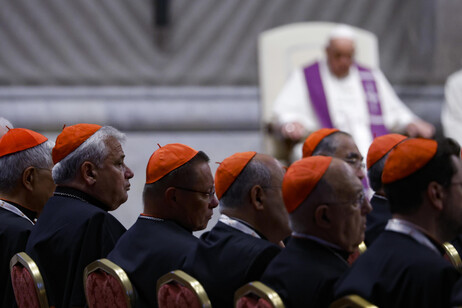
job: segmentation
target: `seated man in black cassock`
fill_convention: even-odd
[[[36,262],[44,278],[50,305],[57,307],[83,307],[86,303],[83,287],[83,270],[90,263],[107,255],[113,248],[117,239],[127,230],[108,211],[114,210],[127,200],[130,186],[129,179],[133,177],[133,173],[124,163],[124,154],[121,144],[125,136],[114,128],[90,124],[79,124],[67,127],[58,135],[52,154],[54,164],[53,178],[57,186],[54,194],[46,204],[27,242],[26,251]]]
[[[398,134],[388,134],[375,138],[369,148],[367,156],[367,171],[370,187],[374,190],[374,194],[370,202],[373,210],[367,215],[367,219],[365,237],[365,243],[368,247],[385,228],[388,221],[391,217],[391,213],[389,208],[388,199],[386,198],[381,179],[383,168],[387,157],[392,148],[408,137]]]
[[[426,139],[407,139],[398,144],[389,154],[383,169],[382,180],[390,205],[392,216],[385,229],[366,252],[355,262],[350,270],[340,279],[336,288],[336,297],[352,294],[358,294],[379,307],[449,307],[451,289],[461,274],[443,257],[443,251],[441,244],[455,237],[462,229],[462,163],[459,156],[460,147],[448,138],[440,142]]]
[[[281,297],[286,307],[327,307],[333,299],[333,287],[338,278],[349,268],[347,258],[363,240],[367,213],[372,209],[364,194],[362,184],[355,174],[353,169],[345,162],[337,158],[322,156],[312,156],[296,162],[290,166],[284,177],[282,188],[285,205],[289,213],[290,224],[293,231],[292,236],[286,247],[279,255],[275,257],[266,270],[261,280],[276,291]]]
[[[220,201],[220,209],[221,215],[218,223],[208,232],[203,235],[194,253],[188,258],[185,268],[202,283],[214,307],[233,307],[233,297],[236,290],[248,282],[260,279],[269,262],[280,252],[283,239],[290,235],[290,229],[288,223],[288,215],[282,199],[282,180],[285,172],[281,164],[274,157],[254,152],[244,152],[234,154],[220,163],[215,176],[215,184],[217,196]]]
[[[138,307],[157,307],[156,283],[161,276],[173,270],[182,269],[186,258],[198,240],[191,232],[206,228],[208,222],[212,216],[213,210],[218,204],[215,194],[213,178],[209,164],[209,158],[204,152],[196,150],[182,144],[167,144],[154,152],[148,162],[146,172],[146,182],[143,193],[144,211],[133,226],[122,236],[108,258],[123,268],[129,277],[137,292]]]
[[[8,131],[0,140],[0,245],[1,249],[0,260],[0,307],[15,307],[15,301],[11,283],[9,264],[10,260],[14,254],[24,251],[26,247],[26,242],[38,216],[46,202],[52,195],[55,188],[51,173],[53,165],[51,154],[53,143],[44,136],[28,129],[16,128]]]

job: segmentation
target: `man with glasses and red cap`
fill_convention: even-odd
[[[54,194],[46,204],[27,242],[26,251],[36,262],[44,279],[50,305],[57,307],[82,307],[86,305],[82,279],[83,271],[86,266],[97,259],[105,257],[113,248],[117,240],[126,230],[108,211],[114,210],[127,200],[130,186],[129,179],[133,177],[133,173],[124,163],[125,156],[121,144],[126,137],[114,128],[107,126],[103,127],[93,124],[77,124],[64,128],[57,138],[52,153],[53,163],[53,178],[57,186]]]
[[[143,193],[144,211],[133,226],[122,236],[108,258],[125,270],[137,292],[139,307],[157,307],[156,283],[161,276],[173,270],[182,269],[186,258],[198,240],[191,232],[206,228],[208,222],[212,216],[213,210],[218,204],[215,194],[214,182],[209,163],[209,158],[205,153],[182,144],[167,144],[154,151],[148,162],[146,170],[146,182]]]
[[[21,128],[9,129],[0,140],[0,245],[2,252],[0,256],[0,307],[12,307],[16,306],[10,278],[9,262],[13,255],[25,250],[27,240],[36,220],[48,199],[52,196],[55,186],[51,173],[53,165],[51,154],[53,143],[44,136],[31,130]]]
[[[343,160],[352,167],[357,177],[361,180],[365,179],[366,174],[364,168],[363,157],[359,151],[357,146],[351,135],[343,131],[333,128],[322,128],[310,134],[304,142],[302,150],[302,158],[319,155],[335,157]]]
[[[379,307],[450,307],[450,297],[453,286],[461,274],[444,257],[443,243],[452,239],[462,231],[462,163],[460,157],[460,148],[453,140],[445,139],[439,142],[426,139],[407,139],[395,146],[388,155],[382,173],[382,181],[386,195],[389,201],[392,218],[388,222],[384,230],[365,253],[359,257],[348,272],[340,279],[336,288],[336,297],[352,294],[357,294]]]
[[[276,291],[281,297],[286,307],[327,307],[333,300],[334,285],[337,280],[349,267],[347,260],[349,256],[363,240],[367,215],[371,209],[370,205],[365,198],[362,185],[354,171],[346,162],[340,159],[326,156],[312,156],[299,160],[291,165],[284,176],[282,188],[284,202],[289,214],[290,225],[293,231],[292,236],[284,250],[274,258],[260,280]]]
[[[235,291],[246,283],[260,279],[263,272],[269,263],[281,250],[282,240],[290,235],[290,229],[288,223],[288,215],[283,202],[281,189],[283,176],[285,172],[281,164],[274,157],[254,152],[241,152],[232,155],[221,162],[216,172],[215,179],[215,184],[217,196],[220,201],[220,209],[221,215],[218,223],[208,232],[203,235],[195,250],[188,259],[185,268],[190,271],[203,285],[214,307],[233,307],[233,298]]]

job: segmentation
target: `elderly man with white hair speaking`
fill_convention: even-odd
[[[352,28],[344,24],[333,29],[330,35],[325,49],[326,59],[320,60],[307,66],[297,70],[291,75],[276,99],[274,106],[275,125],[283,138],[296,142],[302,141],[309,133],[321,128],[337,128],[352,135],[361,153],[365,155],[369,146],[374,138],[386,134],[391,131],[407,134],[412,137],[419,136],[429,138],[434,135],[434,126],[420,119],[409,110],[397,96],[389,83],[380,70],[367,68],[354,61],[355,47],[355,34]]]

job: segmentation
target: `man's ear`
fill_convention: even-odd
[[[36,183],[34,183],[36,179],[35,172],[36,172],[35,167],[31,166],[30,166],[23,171],[22,176],[22,184],[27,190],[32,191],[35,184]]]
[[[432,206],[439,211],[442,211],[444,207],[445,194],[444,187],[440,184],[436,182],[432,181],[434,182],[430,182],[427,188],[426,194],[429,199]]]
[[[81,165],[80,171],[81,175],[84,180],[88,185],[92,185],[96,183],[98,173],[96,167],[92,162],[86,161]]]
[[[177,189],[174,187],[169,187],[165,190],[164,195],[164,197],[166,202],[169,206],[176,205],[177,203],[177,193],[176,195]]]
[[[250,200],[254,208],[258,211],[264,210],[264,203],[265,193],[263,188],[259,185],[254,185],[250,190]]]
[[[315,209],[314,216],[314,221],[316,225],[317,226],[321,228],[329,228],[331,225],[330,212],[330,208],[328,205],[322,204],[324,205],[320,205]]]

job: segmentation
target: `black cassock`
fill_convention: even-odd
[[[235,291],[240,287],[249,282],[260,279],[269,262],[281,251],[280,247],[262,238],[258,238],[229,226],[219,221],[210,231],[202,235],[201,240],[194,251],[188,259],[185,265],[185,270],[198,279],[204,287],[211,301],[213,307],[223,307],[221,308],[233,307],[233,300]]]
[[[0,258],[0,307],[15,307],[15,302],[14,295],[11,283],[9,263],[11,259],[16,253],[25,251],[27,240],[32,229],[33,225],[30,221],[6,209],[0,208],[0,247],[1,251]],[[19,209],[32,220],[35,218],[35,213],[10,202],[7,202]]]
[[[191,232],[172,221],[164,220],[156,220],[151,217],[140,216],[134,225],[122,236],[113,250],[108,256],[109,259],[124,269],[135,288],[137,292],[138,298],[137,307],[157,307],[156,285],[159,278],[163,275],[173,270],[182,269],[186,258],[198,240]]]
[[[392,231],[384,231],[363,255],[359,257],[348,272],[339,280],[335,294],[336,298],[350,294],[358,294],[381,308],[392,307],[449,307],[450,295],[454,284],[461,274],[442,256],[443,252],[439,253],[419,243],[408,235]]]
[[[346,260],[348,253],[335,250],[316,241],[304,238],[292,237],[283,251],[277,256],[272,261],[263,275],[261,281],[276,291],[281,297],[286,307],[290,308],[307,307],[328,307],[333,299],[333,287],[338,278],[347,270],[349,266]]]
[[[88,264],[100,258],[104,258],[113,248],[118,239],[127,229],[113,216],[104,210],[105,205],[88,195],[80,191],[68,188],[58,187],[54,196],[49,199],[32,232],[27,243],[26,251],[37,264],[44,279],[50,304],[59,307],[84,306],[86,302],[83,287],[83,271]]]

